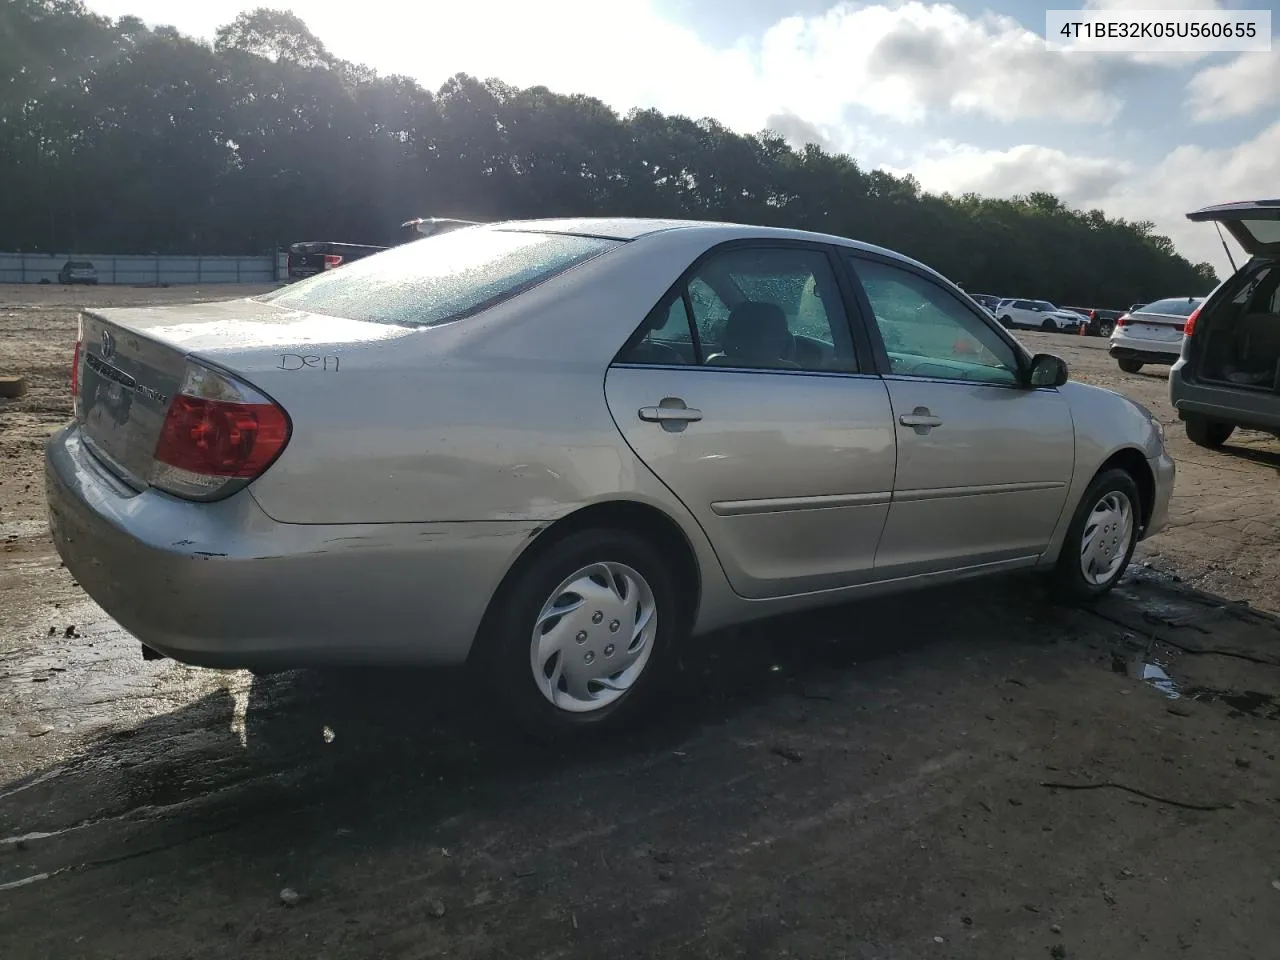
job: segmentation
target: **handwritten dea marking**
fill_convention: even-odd
[[[310,368],[328,372],[339,372],[340,358],[336,356],[303,355],[292,353],[281,354],[278,370],[296,371]]]

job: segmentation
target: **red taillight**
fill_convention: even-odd
[[[325,269],[330,269],[339,266],[343,261],[343,257],[340,255],[329,254],[324,256],[325,265]]]
[[[79,375],[80,361],[83,341],[78,339],[75,344],[71,374],[71,390],[73,401],[79,396]]]
[[[1091,321],[1097,318],[1097,310],[1091,309],[1088,315],[1089,320]]]
[[[242,403],[179,395],[173,398],[164,422],[154,455],[156,461],[200,476],[251,479],[262,472],[283,449],[288,440],[289,424],[284,412],[276,404]]]
[[[1185,336],[1190,337],[1193,333],[1195,325],[1202,308],[1202,306],[1198,306],[1187,319],[1182,329]]]
[[[1127,312],[1118,318],[1116,322],[1116,327],[1123,327],[1129,325],[1132,321],[1131,317]]]

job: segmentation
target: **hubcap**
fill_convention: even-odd
[[[1081,570],[1086,582],[1100,586],[1106,584],[1115,576],[1125,559],[1134,528],[1133,507],[1127,495],[1119,491],[1112,491],[1103,496],[1094,507],[1085,524],[1080,551]]]
[[[619,698],[633,685],[646,666],[652,652],[657,626],[656,603],[651,587],[637,571],[624,564],[610,562],[587,565],[564,580],[545,603],[536,619],[531,640],[531,670],[539,690],[554,706],[574,713],[601,709]]]

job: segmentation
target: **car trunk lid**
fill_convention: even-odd
[[[249,300],[163,306],[159,307],[87,310],[82,313],[77,416],[86,445],[115,473],[138,490],[146,487],[153,467],[153,456],[172,397],[182,389],[189,358],[209,362],[235,375],[250,371],[247,379],[257,387],[263,367],[286,371],[325,364],[335,369],[337,347],[411,334],[412,328],[316,315]]]
[[[1280,254],[1280,198],[1213,205],[1187,214],[1187,218],[1195,223],[1211,221],[1221,223],[1251,257],[1263,254]]]
[[[1138,311],[1130,315],[1130,321],[1127,325],[1129,335],[1145,339],[1166,342],[1179,342],[1182,338],[1187,318],[1182,316]]]

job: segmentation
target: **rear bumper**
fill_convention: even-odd
[[[1172,364],[1178,359],[1181,349],[1181,342],[1172,342],[1167,345],[1163,345],[1147,340],[1133,340],[1117,337],[1113,334],[1108,350],[1109,355],[1116,360],[1133,360],[1145,363]]]
[[[1242,389],[1220,384],[1214,384],[1188,380],[1184,374],[1184,363],[1177,363],[1170,372],[1170,401],[1181,420],[1186,420],[1189,415],[1199,416],[1245,428],[1280,435],[1280,397],[1269,391]]]
[[[455,664],[465,661],[487,604],[505,572],[539,525],[533,522],[510,522],[320,525],[281,524],[266,517],[247,490],[218,503],[189,503],[155,491],[137,492],[124,487],[86,451],[73,424],[51,437],[46,452],[46,481],[51,531],[56,548],[70,572],[103,609],[148,647],[186,663],[220,668],[382,664]]]

